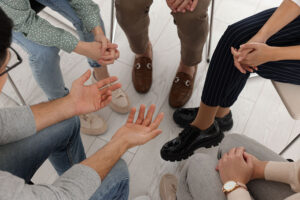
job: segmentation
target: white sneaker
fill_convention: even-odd
[[[138,196],[140,197],[137,197],[133,200],[151,200],[149,196]]]
[[[89,114],[82,115],[80,116],[81,128],[81,132],[87,135],[96,136],[104,134],[107,130],[107,125],[104,119],[101,117],[93,113],[91,113]]]
[[[112,100],[110,104],[109,105],[113,111],[123,114],[125,114],[129,112],[131,107],[130,104],[128,96],[122,89],[123,88],[120,88],[112,92]],[[97,82],[97,81],[94,76],[94,73],[92,77],[92,82],[93,84]]]

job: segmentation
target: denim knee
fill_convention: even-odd
[[[127,165],[125,161],[121,159],[120,159],[111,170],[107,176],[103,179],[101,185],[90,199],[91,200],[99,200],[112,199],[127,200],[129,195],[129,174]]]
[[[30,59],[31,62],[42,62],[42,64],[45,64],[54,63],[52,62],[59,59],[59,51],[61,50],[55,47],[41,46],[40,46],[33,52],[31,52]]]
[[[74,134],[75,132],[78,136],[80,133],[80,126],[81,128],[80,120],[78,116],[74,116],[76,117],[73,117],[67,120],[70,125],[71,128],[72,126],[74,130],[78,130],[79,131],[74,131]]]

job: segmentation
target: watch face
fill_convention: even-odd
[[[236,182],[232,181],[229,181],[225,183],[224,188],[226,191],[229,191],[234,189],[236,185]]]

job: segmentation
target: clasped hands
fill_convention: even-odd
[[[187,11],[191,11],[192,13],[196,7],[198,3],[198,0],[166,0],[168,5],[172,11],[173,12],[175,13],[180,12],[185,13]]]
[[[229,181],[234,181],[246,184],[250,181],[256,179],[263,179],[264,177],[264,172],[267,162],[258,160],[256,157],[246,152],[244,148],[242,147],[237,147],[239,148],[235,148],[231,149],[228,153],[225,153],[219,161],[216,170],[219,172],[222,183],[224,184]]]
[[[120,54],[118,50],[118,45],[116,44],[111,43],[106,37],[101,28],[102,27],[95,27],[92,31],[92,32],[94,36],[94,40],[95,41],[91,42],[80,41],[74,50],[77,54],[83,55],[91,59],[96,61],[100,64],[105,66],[106,65],[113,64],[115,60],[119,58]]]
[[[253,72],[258,70],[258,66],[259,66],[267,62],[273,61],[273,57],[272,53],[273,47],[269,46],[260,40],[256,41],[257,40],[251,40],[245,44],[241,45],[239,49],[237,49],[233,47],[231,47],[231,52],[233,56],[234,62],[235,67],[242,73],[245,74],[248,72]]]

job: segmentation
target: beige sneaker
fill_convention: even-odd
[[[175,176],[171,174],[165,174],[162,178],[160,182],[160,194],[161,200],[176,200],[176,196],[177,186],[178,182],[176,176]]]
[[[133,200],[151,200],[149,196],[138,196],[140,197],[137,197]]]
[[[122,89],[123,88],[120,88],[112,92],[112,100],[110,104],[109,105],[113,111],[123,114],[125,114],[129,112],[131,107],[130,104],[128,96]],[[92,82],[93,84],[97,82],[93,74],[92,78]]]
[[[81,132],[87,135],[96,136],[104,134],[107,130],[107,125],[104,119],[101,117],[93,113],[91,113],[89,114],[82,115],[80,116],[81,128]]]

